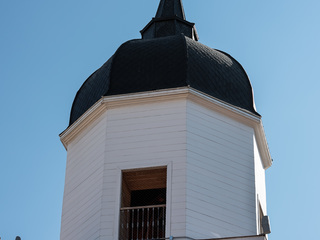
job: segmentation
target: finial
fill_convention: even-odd
[[[155,18],[165,18],[169,17],[176,16],[184,20],[186,20],[185,16],[184,11],[181,0],[161,0],[156,14]]]
[[[193,23],[186,21],[183,5],[181,0],[161,0],[155,17],[149,22],[143,30],[141,30],[142,38],[145,39],[155,38],[176,35],[182,34],[197,41],[198,37],[197,32]]]

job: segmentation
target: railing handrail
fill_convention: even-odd
[[[162,204],[160,205],[151,205],[145,206],[129,207],[123,207],[119,209],[121,210],[126,210],[141,209],[153,208],[166,207],[166,204]]]

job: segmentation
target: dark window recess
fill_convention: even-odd
[[[154,189],[142,190],[132,191],[131,194],[131,207],[142,206],[155,205],[159,205],[166,204],[166,188],[162,188],[160,189]]]
[[[157,168],[122,171],[122,184],[121,201],[119,235],[119,240],[138,240],[161,239],[165,239],[166,213],[166,197],[167,171],[166,167],[161,167]]]

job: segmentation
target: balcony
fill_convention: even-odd
[[[166,213],[166,204],[162,205],[156,205],[137,207],[124,207],[120,209],[120,223],[119,240],[146,240],[165,239]]]

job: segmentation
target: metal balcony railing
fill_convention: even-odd
[[[120,223],[119,240],[146,240],[165,239],[166,214],[166,205],[151,205],[153,206],[133,207],[125,207],[120,209]]]

